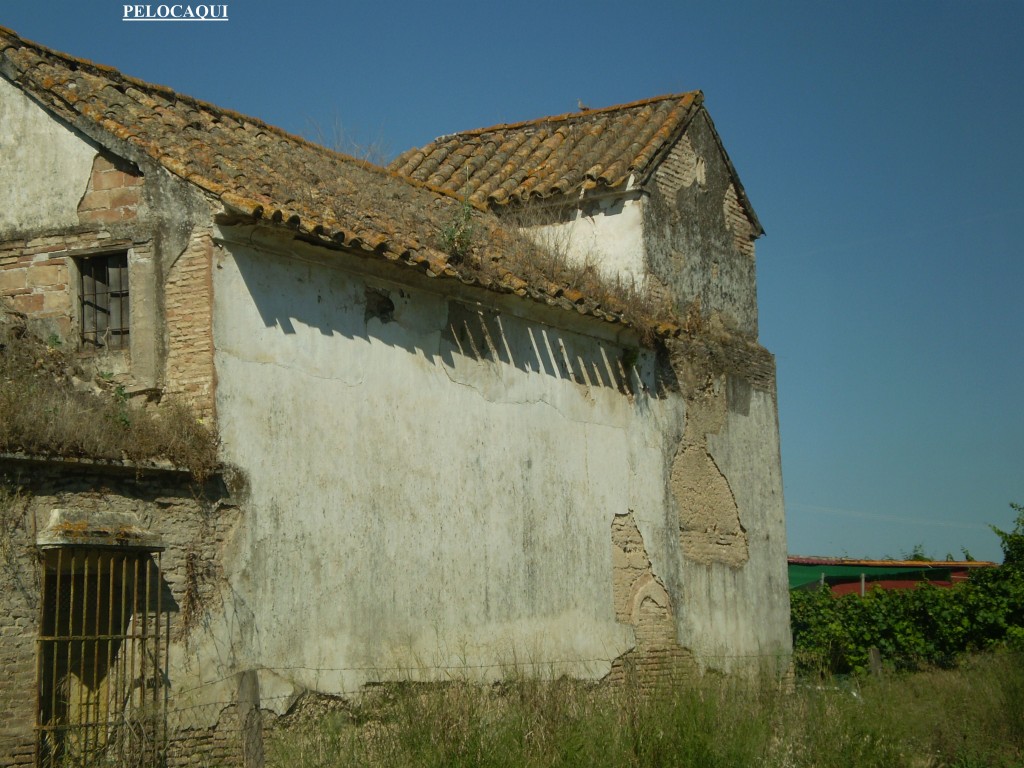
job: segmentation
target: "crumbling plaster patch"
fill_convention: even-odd
[[[613,596],[616,618],[619,622],[631,625],[636,633],[636,645],[640,648],[670,647],[676,643],[675,623],[669,594],[661,580],[654,574],[644,541],[631,509],[627,514],[614,516],[611,527],[612,552]]]
[[[707,436],[719,433],[724,427],[728,410],[724,376],[710,378],[688,395],[687,402],[687,424],[684,436],[672,464],[671,489],[679,514],[680,544],[684,555],[694,561],[706,564],[717,562],[736,567],[743,565],[749,559],[746,532],[741,523],[737,503],[727,478],[717,464],[709,448]]]
[[[616,619],[631,628],[634,636],[634,645],[614,660],[605,679],[613,684],[628,680],[643,687],[669,681],[678,681],[680,677],[693,675],[697,668],[692,652],[679,642],[676,609],[665,583],[655,572],[635,513],[631,510],[626,514],[615,516],[611,524],[612,556],[612,591]]]

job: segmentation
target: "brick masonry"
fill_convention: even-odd
[[[80,223],[106,225],[135,219],[138,215],[142,197],[143,177],[126,164],[114,158],[99,153],[95,159],[86,191],[79,204],[78,211]]]
[[[701,176],[700,161],[688,136],[684,134],[672,148],[662,164],[658,168],[654,178],[655,183],[659,191],[668,198],[672,198],[680,187],[688,187],[699,181],[703,184],[704,180]]]
[[[750,221],[742,207],[734,184],[730,184],[723,199],[723,211],[728,229],[732,232],[734,246],[738,252],[751,259],[755,257],[754,231]]]
[[[187,474],[81,462],[47,461],[0,457],[0,713],[0,767],[31,765],[33,760],[36,689],[36,640],[39,630],[40,590],[35,534],[46,526],[52,509],[101,510],[134,514],[143,528],[160,535],[166,548],[161,557],[161,573],[179,609],[171,617],[172,642],[184,642],[201,613],[217,599],[222,571],[220,554],[238,519],[238,510],[217,477],[200,487],[195,485]],[[216,745],[237,738],[229,724],[224,734],[208,733],[204,740]],[[179,764],[192,764],[179,747]]]
[[[684,316],[689,308],[699,306],[705,322],[757,339],[756,268],[754,257],[754,238],[759,230],[752,213],[745,205],[740,188],[708,116],[702,112],[693,118],[686,131],[666,154],[647,186],[650,196],[645,207],[645,239],[649,272],[669,287],[679,316]]]
[[[146,178],[133,166],[111,155],[97,154],[78,208],[79,226],[46,232],[44,222],[39,235],[0,242],[0,295],[7,309],[25,314],[36,334],[78,347],[77,274],[72,257],[116,250],[129,250],[130,296],[132,323],[131,353],[83,354],[84,367],[124,374],[126,388],[133,389],[133,374],[141,374],[140,387],[161,387],[166,394],[188,401],[205,420],[214,416],[214,387],[211,262],[213,243],[210,229],[192,231],[180,253],[162,253],[157,235],[157,213],[146,204]],[[153,361],[142,371],[134,371],[132,351]],[[163,275],[159,263],[167,264]],[[156,328],[150,335],[142,329]]]
[[[690,187],[696,183],[703,187],[706,183],[706,166],[704,160],[698,156],[688,136],[683,135],[669,153],[655,175],[655,185],[664,196],[672,199],[681,187]],[[726,226],[733,235],[733,243],[736,251],[750,258],[754,258],[754,228],[740,201],[735,184],[730,183],[722,200],[722,208]]]
[[[66,338],[72,333],[70,277],[67,261],[62,255],[68,250],[87,249],[101,247],[101,241],[93,234],[79,234],[70,233],[31,239],[0,243],[0,293],[10,308],[39,320],[50,321],[55,333]]]
[[[9,308],[27,315],[31,321],[42,321],[42,326],[66,343],[70,343],[77,329],[77,309],[74,305],[75,287],[72,283],[76,278],[68,253],[85,254],[125,248],[128,244],[123,237],[126,229],[119,225],[116,237],[108,225],[114,222],[130,222],[138,216],[144,182],[144,178],[130,167],[104,155],[97,154],[79,208],[79,226],[48,232],[44,226],[36,236],[0,242],[0,294]]]
[[[208,231],[193,234],[188,246],[171,268],[165,282],[165,334],[167,347],[165,393],[183,398],[194,406],[200,417],[210,418],[214,410],[214,349],[212,333],[212,284],[211,267],[213,247],[212,235]]]

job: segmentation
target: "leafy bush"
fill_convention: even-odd
[[[1024,632],[1024,507],[1012,504],[1018,514],[1013,531],[994,529],[1001,540],[1005,561],[1001,567],[976,571],[969,581],[945,590],[926,584],[912,590],[871,590],[864,598],[853,594],[835,597],[827,590],[801,591],[791,593],[791,612],[796,661],[799,671],[842,674],[866,672],[872,648],[877,648],[884,660],[895,669],[914,670],[934,666],[950,668],[964,652],[989,649],[998,644],[1017,645]]]

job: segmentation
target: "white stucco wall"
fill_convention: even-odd
[[[609,385],[623,348],[506,315],[496,318],[498,361],[461,354],[442,334],[451,316],[444,296],[381,284],[396,304],[391,323],[366,317],[366,284],[342,272],[235,248],[232,255],[221,254],[214,269],[217,409],[226,459],[244,469],[251,485],[242,529],[228,558],[231,592],[251,628],[246,663],[256,666],[337,670],[317,673],[297,671],[293,679],[310,688],[349,690],[387,670],[434,676],[437,668],[466,668],[488,678],[502,673],[495,665],[557,662],[547,671],[597,677],[633,642],[631,629],[615,621],[611,597],[611,523],[614,515],[642,509],[644,520],[665,522],[664,420],[679,419],[678,405],[643,394],[631,397]],[[567,379],[568,365],[591,382],[589,387]]]
[[[775,402],[768,393],[753,389],[747,414],[729,412],[722,431],[708,436],[708,449],[716,464],[729,481],[747,537],[749,560],[742,569],[716,563],[709,565],[683,561],[681,568],[681,603],[686,607],[681,616],[680,641],[715,668],[726,670],[749,667],[760,658],[769,669],[775,655],[784,665],[790,647],[789,600],[784,508]]]
[[[15,232],[78,225],[77,206],[86,189],[96,151],[81,138],[52,118],[7,80],[0,77],[0,210],[0,239]]]
[[[612,278],[619,277],[626,283],[642,284],[646,274],[643,228],[642,201],[637,192],[627,196],[604,197],[588,202],[585,211],[575,210],[572,220],[560,223],[524,227],[524,231],[540,245],[559,255],[564,255],[577,264],[592,264],[604,274]]]
[[[655,578],[668,589],[679,642],[697,653],[703,667],[732,670],[753,656],[789,651],[784,536],[774,403],[770,394],[753,392],[747,413],[729,413],[724,429],[708,438],[708,450],[730,483],[749,539],[750,560],[741,567],[687,563],[680,547],[680,520],[668,486],[669,468],[685,429],[685,398],[655,388],[653,356],[644,351],[632,376],[634,395],[624,391],[620,362],[628,342],[567,331],[507,312],[486,315],[486,335],[475,307],[433,291],[400,285],[229,242],[216,250],[214,271],[217,413],[225,460],[241,468],[249,483],[238,528],[224,553],[224,597],[186,644],[172,649],[172,680],[210,701],[230,700],[233,671],[259,669],[262,707],[287,708],[293,692],[309,689],[338,694],[356,692],[367,681],[402,678],[498,678],[513,672],[600,678],[636,641],[632,627],[616,621],[613,599],[612,520],[632,512]],[[394,305],[383,317],[367,310],[384,293]],[[221,679],[226,690],[204,684]]]

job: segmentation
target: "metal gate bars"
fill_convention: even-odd
[[[169,643],[169,615],[160,574],[160,553],[145,550],[102,547],[59,546],[42,550],[40,629],[37,652],[36,765],[40,768],[91,768],[102,766],[151,768],[164,765],[167,739],[167,658]]]

